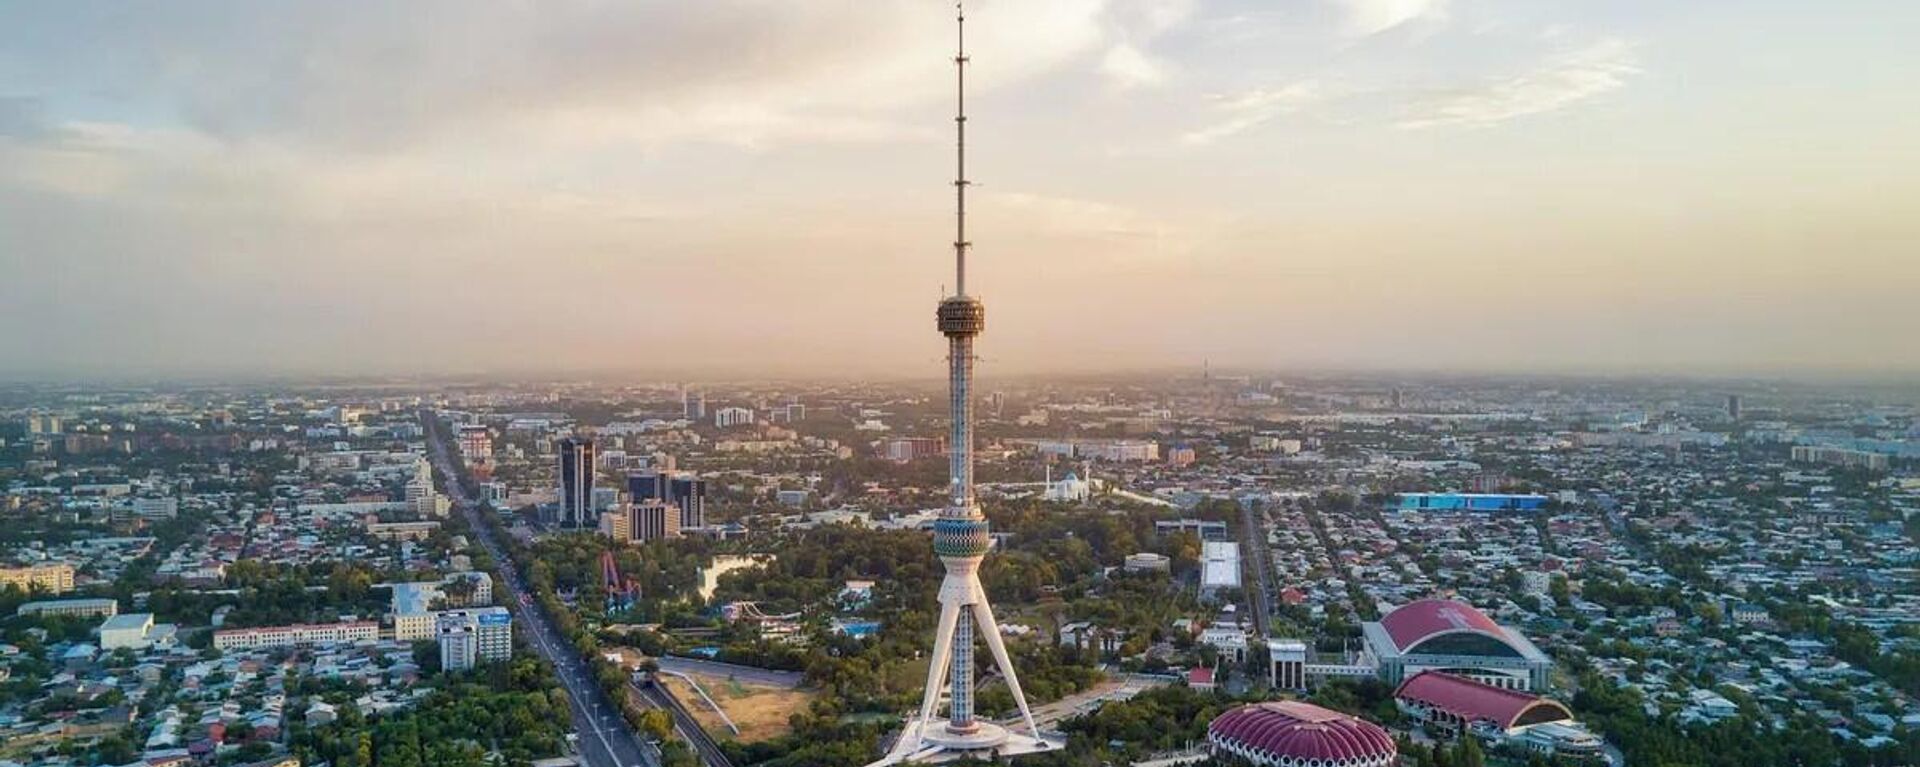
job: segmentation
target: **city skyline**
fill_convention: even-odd
[[[865,375],[936,368],[941,350],[916,327],[871,318],[913,316],[942,291],[942,144],[944,3],[896,3],[517,10],[418,5],[372,13],[320,4],[217,10],[26,6],[0,11],[0,297],[15,320],[0,331],[6,378],[591,372]],[[1920,235],[1911,160],[1920,155],[1920,109],[1901,95],[1915,68],[1895,31],[1920,9],[1833,5],[1814,17],[1780,2],[1678,9],[1650,3],[1568,5],[1366,0],[1265,3],[1077,1],[1045,4],[981,3],[979,100],[995,121],[974,155],[981,285],[1014,333],[998,339],[981,375],[1215,368],[1746,374],[1916,373],[1920,352],[1885,342],[1894,329],[1920,325],[1920,265],[1900,247]]]

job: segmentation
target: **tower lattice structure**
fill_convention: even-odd
[[[989,524],[978,503],[974,483],[974,408],[973,397],[974,343],[985,327],[985,304],[967,291],[967,258],[971,245],[966,236],[966,150],[964,13],[960,15],[955,81],[960,93],[956,118],[956,234],[953,243],[956,274],[955,292],[938,303],[937,328],[948,340],[950,426],[949,441],[950,480],[947,504],[934,526],[932,547],[946,569],[938,598],[941,607],[926,687],[918,718],[909,724],[890,756],[879,764],[949,758],[986,752],[1008,754],[1033,752],[1054,747],[1038,731],[978,575],[979,567],[992,545]],[[983,641],[1020,711],[1026,734],[1017,734],[978,717],[974,707],[975,649]],[[948,712],[944,720],[935,719],[945,689]]]

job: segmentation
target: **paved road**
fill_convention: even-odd
[[[440,425],[428,422],[429,445],[434,465],[449,480],[446,484],[457,511],[468,521],[476,539],[496,561],[505,595],[500,601],[511,611],[524,636],[552,664],[573,705],[573,725],[579,736],[580,758],[587,767],[658,767],[659,761],[653,749],[626,723],[619,709],[594,680],[591,666],[580,658],[539,609],[522,600],[528,594],[509,555],[478,518],[477,505],[457,480],[462,474],[449,455]],[[422,418],[435,418],[430,412]]]
[[[1051,730],[1060,722],[1096,710],[1107,702],[1127,700],[1151,688],[1171,684],[1173,678],[1131,674],[1120,677],[1118,685],[1106,684],[1036,707],[1032,711],[1037,726],[1044,730]],[[1002,723],[1012,725],[1019,722],[1015,719],[1010,719]]]
[[[655,659],[662,670],[685,674],[694,674],[724,678],[732,678],[742,683],[790,689],[799,687],[804,679],[804,674],[797,672],[772,670],[706,660],[673,656],[665,656]]]
[[[1252,504],[1245,504],[1243,508],[1242,533],[1241,537],[1243,553],[1252,571],[1253,581],[1245,591],[1250,613],[1250,625],[1255,628],[1254,641],[1263,642],[1273,633],[1269,617],[1275,603],[1274,572],[1267,543],[1268,516],[1264,508],[1256,510]]]

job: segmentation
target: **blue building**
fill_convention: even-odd
[[[1548,499],[1545,495],[1529,494],[1418,493],[1399,493],[1393,508],[1398,511],[1409,512],[1425,511],[1530,512],[1543,510]]]

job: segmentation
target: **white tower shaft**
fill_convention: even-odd
[[[875,764],[890,765],[908,761],[935,761],[967,755],[1032,753],[1056,747],[1040,736],[978,576],[979,567],[992,544],[989,525],[977,502],[974,484],[972,375],[974,338],[984,330],[984,305],[966,291],[966,260],[970,248],[965,229],[966,198],[964,85],[965,81],[964,14],[960,15],[955,63],[960,94],[956,116],[956,231],[954,244],[957,292],[941,301],[937,315],[939,330],[949,339],[950,429],[949,439],[950,481],[948,504],[935,524],[933,545],[946,570],[938,598],[941,606],[934,648],[918,718],[909,724],[888,756]],[[996,724],[976,720],[974,708],[974,635],[984,640],[1018,707],[1028,734],[1017,735]],[[934,719],[944,689],[950,692],[946,721]]]

